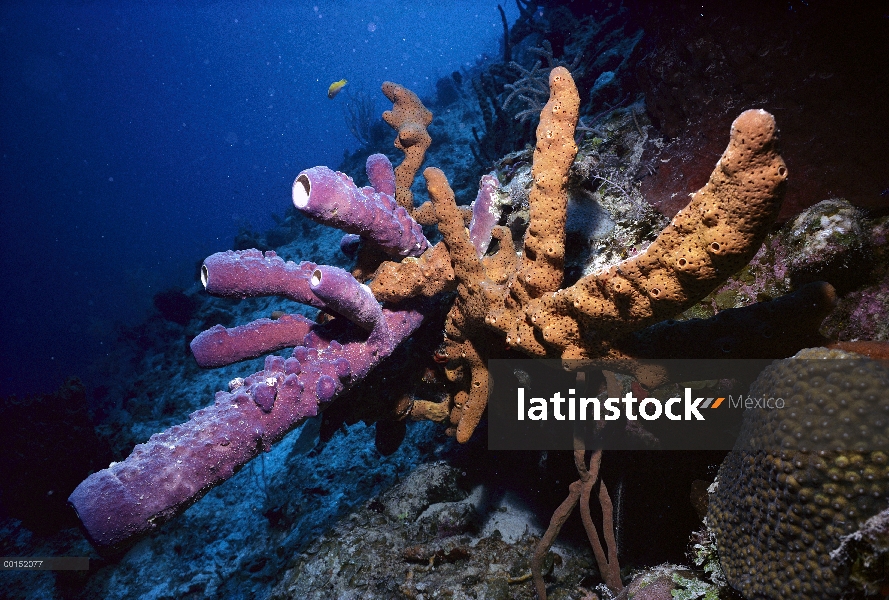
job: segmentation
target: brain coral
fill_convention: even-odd
[[[822,348],[803,350],[794,357],[774,363],[761,374],[751,389],[750,396],[782,398],[787,402],[784,410],[747,409],[742,434],[719,470],[717,491],[711,496],[708,520],[716,535],[721,562],[729,583],[747,598],[834,598],[847,590],[848,566],[833,560],[829,554],[839,546],[842,537],[858,530],[868,518],[887,508],[889,489],[889,371],[879,363],[850,353]]]

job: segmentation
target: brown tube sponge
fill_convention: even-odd
[[[545,340],[573,357],[587,353],[583,348],[598,339],[611,339],[673,316],[689,308],[747,263],[757,251],[780,209],[788,171],[777,150],[777,130],[773,116],[762,110],[747,110],[733,122],[729,144],[706,185],[692,196],[690,203],[680,212],[644,253],[602,272],[588,275],[572,286],[528,304],[528,315]]]
[[[368,286],[379,301],[388,302],[399,302],[415,296],[431,297],[440,292],[454,289],[455,285],[454,271],[451,264],[451,259],[446,245],[440,242],[417,258],[407,257],[400,263],[388,261],[381,264]]]
[[[532,169],[533,186],[529,196],[530,224],[525,237],[522,263],[513,290],[520,301],[557,291],[561,285],[563,276],[565,229],[568,199],[567,184],[568,172],[577,152],[574,136],[580,99],[571,74],[563,67],[555,67],[549,75],[550,98],[540,115]]]
[[[396,188],[395,198],[398,204],[404,207],[410,215],[414,212],[413,196],[410,188],[423,161],[426,151],[431,143],[431,139],[426,129],[434,116],[422,103],[415,93],[398,84],[386,81],[382,85],[382,92],[393,104],[393,110],[383,112],[383,118],[397,133],[394,145],[405,153],[405,159],[395,168]]]

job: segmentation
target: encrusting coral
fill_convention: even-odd
[[[834,598],[853,591],[849,581],[852,556],[833,556],[844,537],[858,531],[869,518],[889,508],[889,457],[887,453],[887,428],[889,372],[879,363],[842,350],[811,348],[769,366],[751,387],[751,395],[780,397],[787,401],[784,410],[746,410],[744,425],[734,448],[721,466],[709,507],[708,522],[716,536],[721,563],[729,583],[749,598]],[[885,581],[886,571],[873,578]]]
[[[550,73],[550,98],[541,116],[533,162],[530,219],[520,253],[515,252],[512,230],[480,217],[469,234],[471,212],[458,207],[444,173],[431,167],[424,171],[431,202],[415,209],[409,187],[428,147],[430,114],[412,92],[392,83],[382,87],[395,106],[383,118],[399,132],[396,145],[405,152],[405,161],[395,169],[378,155],[367,160],[368,176],[373,187],[358,189],[347,176],[316,168],[299,173],[293,186],[294,205],[316,220],[352,231],[345,248],[359,240],[358,267],[351,274],[322,265],[286,263],[274,254],[255,251],[220,253],[205,260],[202,279],[208,291],[234,296],[283,294],[322,309],[333,317],[322,324],[291,315],[234,328],[215,327],[196,337],[191,346],[201,365],[217,366],[293,345],[292,357],[267,357],[264,369],[218,393],[214,405],[192,414],[189,422],[152,437],[125,460],[90,476],[69,497],[93,542],[100,549],[116,552],[180,513],[306,419],[315,416],[345,390],[356,385],[422,324],[437,293],[457,290],[445,324],[445,339],[436,358],[448,363],[444,371],[461,389],[440,403],[415,400],[407,411],[413,417],[451,422],[449,432],[465,443],[476,429],[487,404],[487,359],[502,352],[521,351],[530,356],[585,360],[585,367],[635,372],[638,353],[626,341],[648,326],[677,314],[712,290],[752,257],[779,209],[787,171],[777,152],[775,120],[765,111],[747,111],[734,122],[729,145],[708,183],[644,253],[563,289],[568,173],[577,152],[574,136],[579,100],[570,72],[559,66]],[[775,332],[811,328],[832,301],[828,285],[818,292],[786,297],[784,302],[807,310],[760,311],[761,318],[772,325],[768,332],[753,330],[759,341],[729,355],[743,357],[751,345],[758,354],[775,343]],[[417,223],[436,222],[444,241],[429,248]],[[481,193],[474,209],[482,212],[491,198]],[[482,252],[488,236],[492,241],[489,255]],[[774,352],[794,352],[799,349],[782,347]]]

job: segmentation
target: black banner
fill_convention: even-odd
[[[742,443],[776,453],[784,449],[798,451],[886,451],[889,446],[889,371],[883,363],[863,359],[697,360],[630,361],[614,366],[624,373],[606,373],[580,364],[557,360],[490,360],[489,450],[572,450],[575,435],[583,438],[588,449],[631,450],[730,450],[740,438]]]

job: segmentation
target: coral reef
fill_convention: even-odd
[[[785,262],[791,287],[812,281],[828,281],[833,283],[839,293],[843,294],[860,286],[869,273],[873,264],[863,211],[853,206],[845,199],[829,199],[815,204],[792,219],[782,229],[780,237],[787,254]]]
[[[858,531],[842,538],[840,545],[831,553],[831,559],[839,564],[843,565],[842,570],[848,573],[848,582],[851,590],[862,595],[875,596],[885,591],[889,574],[889,508],[867,520]]]
[[[409,90],[387,82],[382,88],[395,105],[383,118],[398,131],[396,145],[405,152],[405,161],[394,170],[381,154],[369,157],[366,168],[372,188],[358,189],[347,176],[318,167],[302,172],[293,184],[294,205],[317,221],[361,235],[360,253],[420,256],[382,264],[368,287],[344,271],[311,263],[286,263],[274,254],[254,251],[220,253],[206,260],[201,275],[208,292],[235,297],[276,294],[318,307],[334,317],[325,324],[313,323],[296,314],[231,329],[214,327],[194,339],[192,346],[200,365],[217,366],[291,345],[296,347],[291,358],[267,357],[264,371],[231,382],[229,392],[218,392],[215,405],[194,413],[190,421],[153,437],[125,460],[88,478],[69,498],[96,546],[112,553],[177,514],[363,377],[421,324],[426,307],[411,296],[432,296],[457,284],[457,295],[445,324],[446,339],[439,354],[463,389],[439,402],[411,401],[406,409],[414,418],[449,419],[458,441],[466,443],[480,421],[487,402],[487,359],[505,336],[506,345],[534,356],[582,358],[625,369],[619,362],[627,358],[613,342],[624,335],[674,315],[695,302],[751,258],[778,209],[786,170],[775,149],[775,122],[764,111],[747,111],[734,124],[730,144],[709,183],[645,251],[606,271],[586,276],[563,290],[568,175],[577,151],[574,135],[579,99],[569,71],[559,66],[550,72],[550,100],[542,111],[532,169],[528,227],[520,259],[516,256],[510,231],[485,217],[493,201],[493,181],[479,193],[475,227],[465,228],[473,213],[459,209],[443,172],[429,167],[424,173],[432,203],[414,209],[409,186],[428,145],[427,126],[432,116]],[[445,242],[430,248],[412,215],[434,216]],[[497,243],[493,256],[484,256],[482,249],[489,236]],[[368,276],[373,259],[358,269]],[[397,302],[381,310],[378,300]]]
[[[818,280],[829,282],[836,290],[837,306],[823,321],[821,333],[828,338],[845,341],[858,340],[888,340],[889,334],[885,324],[889,321],[889,285],[887,277],[887,217],[869,218],[865,212],[842,199],[829,199],[813,205],[767,236],[763,245],[747,266],[685,313],[685,317],[709,317],[729,309],[767,301],[806,287],[807,283]],[[813,338],[809,346],[824,345]]]
[[[767,368],[752,386],[750,395],[785,398],[785,410],[747,410],[741,435],[720,469],[715,492],[711,496],[708,521],[716,536],[720,559],[727,581],[747,598],[834,598],[848,590],[849,565],[833,555],[844,537],[861,528],[869,517],[887,509],[889,478],[886,449],[889,438],[889,400],[885,392],[889,383],[889,372],[878,363],[847,352],[815,348],[802,351]]]
[[[826,321],[825,327],[828,332],[841,340],[876,340],[889,341],[889,279],[884,277],[881,281],[850,293],[840,300],[838,308]]]
[[[534,598],[529,579],[530,559],[537,537],[527,531],[526,508],[507,503],[499,504],[491,523],[480,523],[478,517],[490,500],[481,485],[468,492],[464,487],[467,482],[458,469],[436,461],[421,467],[387,492],[369,501],[348,519],[341,521],[336,528],[313,541],[306,551],[298,555],[271,595],[275,599],[296,598],[348,598],[359,588],[361,598],[428,597],[437,591],[445,591],[456,598]],[[564,546],[547,555],[544,567],[549,581],[573,591],[592,566],[589,556]]]
[[[634,600],[719,600],[721,596],[717,587],[700,579],[693,570],[681,565],[672,565],[667,563],[647,570],[635,576],[632,581],[627,587],[625,597]]]
[[[470,370],[434,351],[458,286],[450,251],[432,226],[424,229],[434,248],[415,257],[387,254],[368,236],[344,235],[291,209],[266,233],[242,228],[232,249],[272,251],[237,254],[253,277],[269,262],[281,266],[281,281],[304,286],[299,306],[282,288],[265,297],[248,297],[234,285],[227,297],[206,297],[199,285],[154,301],[161,315],[125,329],[93,375],[103,386],[85,396],[69,387],[55,403],[9,402],[2,439],[13,443],[0,496],[15,518],[0,520],[3,556],[91,555],[90,573],[5,573],[4,594],[14,597],[268,597],[338,597],[453,596],[534,598],[530,561],[550,515],[578,475],[569,454],[496,453],[485,450],[485,419],[466,444],[451,444],[436,423],[405,423],[405,414],[453,426],[454,399],[471,384]],[[886,359],[886,345],[863,340],[889,340],[889,216],[863,207],[868,196],[886,204],[886,114],[874,93],[887,79],[872,57],[886,55],[885,19],[870,5],[795,3],[790,6],[659,6],[651,2],[577,3],[519,1],[522,16],[507,36],[503,57],[469,66],[439,80],[435,119],[425,127],[431,142],[403,184],[413,194],[409,214],[428,198],[423,185],[411,185],[424,160],[446,174],[459,206],[475,198],[471,223],[465,207],[457,206],[475,253],[492,280],[509,280],[520,263],[533,189],[534,118],[516,121],[519,101],[503,106],[517,77],[510,60],[530,71],[545,40],[551,40],[554,59],[579,56],[582,75],[572,72],[581,100],[574,138],[579,151],[568,172],[562,289],[642,254],[664,229],[674,215],[709,178],[733,119],[745,108],[761,107],[776,116],[790,177],[780,219],[790,219],[780,231],[773,228],[750,263],[682,314],[607,341],[614,353],[635,359],[678,355],[687,357],[788,356],[801,347],[824,345]],[[250,412],[272,414],[282,404],[259,355],[303,344],[307,333],[331,318],[361,342],[380,313],[419,296],[433,299],[423,325],[358,385],[352,383],[307,421],[195,504],[115,561],[102,560],[74,527],[45,537],[43,531],[74,522],[61,501],[89,470],[126,457],[137,443],[188,419],[220,389],[251,394]],[[705,490],[723,457],[655,452],[603,453],[601,474],[613,501],[615,533],[624,584],[632,597],[713,598],[713,587],[695,580],[695,571],[718,572],[718,555],[711,547],[686,561],[681,550],[698,521],[686,498],[692,478]],[[551,598],[610,598],[576,513],[541,566]],[[878,595],[885,587],[886,510],[852,533],[832,537],[831,566],[852,593]],[[336,167],[361,187],[367,154],[384,150],[395,164],[401,159],[384,121],[371,122],[370,97],[358,94],[353,123],[364,145]],[[348,286],[364,282],[378,301],[366,318],[310,289],[316,268],[331,283],[323,263],[354,271]],[[793,491],[759,477],[750,496],[732,501],[739,517],[764,499]],[[486,324],[473,334],[492,357],[522,357]],[[426,462],[444,459],[457,467],[442,487],[423,494],[423,481],[440,482]],[[518,249],[514,263],[491,264],[503,240]],[[630,568],[664,562],[690,564],[698,569],[664,567],[630,575]],[[370,174],[371,194],[397,195],[382,178]],[[785,543],[783,556],[763,560],[758,571],[768,572],[795,551]],[[742,549],[730,534],[721,541],[730,562]],[[194,336],[193,355],[205,367],[252,360],[205,372],[185,355]],[[520,496],[530,504],[521,515],[500,496]],[[105,459],[87,455],[99,440],[113,445]],[[598,519],[596,482],[587,509]],[[739,597],[711,576],[722,598]],[[97,426],[98,441],[84,416],[86,403]],[[306,260],[302,277],[284,274]],[[699,461],[699,471],[684,479],[691,461]],[[422,109],[408,121],[423,127]],[[837,307],[817,329],[836,296]],[[620,361],[596,359],[617,370]],[[476,484],[485,491],[463,497]],[[822,201],[800,216],[798,208]],[[823,277],[836,288],[812,282]]]
[[[301,172],[293,183],[293,205],[312,220],[347,231],[340,248],[357,258],[353,272],[311,262],[289,263],[271,252],[252,250],[214,254],[203,263],[202,280],[208,293],[233,298],[275,295],[323,310],[317,322],[286,312],[229,329],[218,325],[195,337],[191,347],[200,366],[214,367],[294,346],[291,358],[269,356],[262,371],[231,381],[229,391],[217,393],[215,405],[193,413],[189,422],[153,436],[127,459],[89,477],[70,497],[95,546],[112,554],[181,512],[293,429],[351,389],[413,333],[433,309],[448,310],[443,343],[435,355],[455,391],[425,400],[405,394],[396,415],[380,415],[381,423],[408,416],[445,423],[459,442],[468,442],[482,418],[487,402],[487,361],[490,357],[524,355],[582,360],[584,369],[606,368],[638,375],[639,359],[652,356],[784,356],[823,340],[816,330],[836,299],[831,285],[812,282],[775,301],[720,312],[714,319],[667,321],[694,307],[754,258],[780,211],[787,170],[778,152],[775,120],[763,110],[746,110],[732,125],[729,144],[706,183],[650,244],[635,239],[631,248],[611,246],[609,259],[569,256],[569,233],[583,244],[621,226],[614,213],[640,214],[628,209],[638,192],[604,150],[615,122],[639,133],[637,144],[611,150],[616,156],[630,154],[638,164],[649,126],[636,105],[615,112],[609,121],[590,120],[579,132],[580,98],[571,74],[562,67],[552,68],[534,150],[517,153],[482,180],[471,211],[459,206],[444,172],[430,167],[424,171],[430,202],[416,207],[411,186],[430,145],[431,114],[411,91],[388,81],[382,89],[394,106],[383,117],[397,133],[395,146],[406,156],[397,169],[382,155],[369,156],[366,167],[371,187],[358,188],[348,176],[320,166]],[[593,543],[602,576],[614,592],[621,588],[608,488],[597,480],[601,453],[594,453],[571,492],[588,526],[590,498],[599,494],[608,556]],[[865,247],[859,214],[834,200],[824,213],[811,212],[826,241],[857,231],[851,254],[818,251],[815,258],[841,265]],[[464,541],[428,541],[403,551],[404,560],[447,564],[466,559]],[[436,532],[472,527],[473,511],[462,504],[437,511]],[[705,598],[712,590],[682,573],[661,587]],[[784,265],[796,274],[783,293],[830,270],[811,270],[812,259]],[[615,82],[612,71],[604,71],[594,80],[597,95]],[[436,224],[443,241],[432,246],[419,226]],[[810,252],[813,227],[800,225],[800,248]],[[532,571],[544,569],[549,549],[538,544]],[[608,206],[605,191],[628,198],[620,207]],[[396,422],[390,451],[398,447],[405,425]],[[647,228],[660,229],[657,219],[643,214]],[[603,149],[577,157],[579,139],[584,149]],[[402,593],[421,591],[408,580]],[[597,210],[595,231],[588,215]]]
[[[889,341],[889,265],[889,216],[878,219],[867,221],[867,236],[865,248],[872,255],[873,269],[860,269],[856,275],[857,279],[866,278],[864,285],[846,294],[839,302],[837,309],[825,322],[825,333],[842,341],[861,340],[872,340]]]

